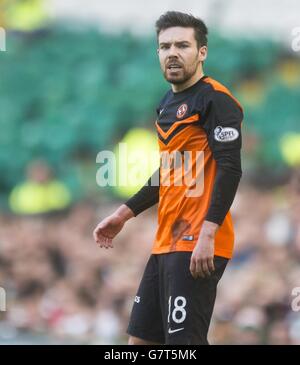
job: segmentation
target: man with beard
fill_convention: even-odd
[[[94,232],[94,238],[100,247],[112,247],[112,240],[121,230],[127,220],[137,215],[158,202],[158,227],[152,253],[148,262],[135,299],[128,328],[129,344],[180,344],[185,345],[208,344],[207,335],[215,301],[217,285],[233,252],[234,236],[232,221],[229,210],[234,198],[241,176],[241,125],[243,114],[241,106],[226,87],[204,74],[203,64],[207,56],[207,28],[203,21],[188,14],[170,11],[162,15],[156,22],[159,61],[165,79],[171,84],[171,88],[162,99],[157,109],[157,118],[156,125],[161,156],[160,167],[148,181],[146,185],[123,205],[116,212],[99,223]]]

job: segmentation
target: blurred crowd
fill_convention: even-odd
[[[33,339],[45,335],[60,343],[107,344],[125,344],[127,340],[126,327],[136,291],[146,262],[150,253],[156,227],[156,211],[155,207],[128,222],[115,241],[113,249],[99,249],[93,240],[92,231],[99,220],[112,213],[119,203],[106,203],[85,201],[60,212],[27,216],[0,214],[0,286],[6,290],[6,311],[0,312],[0,342],[13,342],[21,336],[31,335]],[[293,294],[293,289],[300,286],[300,175],[295,172],[287,183],[269,189],[255,187],[245,182],[241,184],[232,209],[236,232],[235,255],[230,262],[220,283],[209,339],[212,344],[300,344],[300,306],[292,306],[292,302],[297,299]]]
[[[153,33],[146,37],[123,32],[115,20],[111,23],[106,15],[98,19],[105,9],[100,2],[94,1],[95,11],[72,4],[62,6],[63,1],[54,1],[52,10],[41,0],[1,0],[0,27],[5,28],[9,37],[9,50],[1,58],[0,108],[2,113],[0,143],[0,187],[0,343],[25,343],[125,344],[127,340],[126,329],[135,294],[150,253],[156,229],[156,207],[129,221],[109,250],[98,248],[93,239],[93,230],[99,221],[111,213],[121,203],[112,200],[111,196],[99,190],[99,199],[94,197],[97,187],[93,180],[95,175],[94,159],[98,151],[110,148],[121,140],[134,147],[152,148],[152,137],[140,134],[152,119],[158,97],[166,88],[155,55],[156,40]],[[211,344],[300,344],[300,175],[298,171],[300,163],[299,102],[300,69],[299,54],[290,49],[291,38],[282,33],[281,43],[268,38],[264,31],[254,38],[237,33],[230,35],[217,26],[209,40],[211,54],[205,70],[233,90],[245,109],[244,172],[257,174],[253,180],[244,177],[232,208],[236,236],[234,256],[230,262],[220,283],[209,338]],[[261,6],[259,16],[251,22],[254,30],[257,20],[267,22],[270,32],[280,30],[277,16],[269,20],[269,6]],[[271,173],[288,166],[293,170],[286,180],[273,181]],[[224,6],[213,6],[211,24],[219,24],[219,16],[224,20]],[[128,186],[108,191],[120,197],[129,193]],[[38,155],[53,163],[53,170],[41,160],[33,161]],[[234,5],[240,17],[249,18],[247,8],[243,11]],[[149,7],[147,14],[150,18],[159,9]],[[19,181],[29,161],[25,181]],[[263,166],[268,166],[268,172],[257,172]],[[283,16],[280,20],[282,25],[289,19]],[[3,311],[3,293],[7,310]],[[105,24],[112,29],[104,32]]]

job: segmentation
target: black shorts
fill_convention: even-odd
[[[193,279],[189,269],[190,265],[190,260],[192,252],[174,252],[172,253],[151,255],[148,262],[135,299],[127,331],[129,335],[145,340],[162,344],[179,345],[187,345],[208,344],[207,335],[215,302],[217,285],[227,265],[228,259],[217,256],[214,257],[215,270],[210,277]]]

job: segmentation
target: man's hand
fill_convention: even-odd
[[[112,240],[122,229],[127,220],[133,217],[134,215],[132,211],[126,205],[122,205],[116,212],[109,216],[104,219],[98,224],[93,233],[94,238],[99,247],[105,247],[106,249],[110,247],[113,248]]]
[[[204,221],[200,234],[198,241],[194,249],[191,257],[190,266],[190,271],[192,275],[195,279],[199,277],[203,278],[211,275],[211,273],[215,270],[214,265],[214,240],[216,232],[219,227],[219,225],[215,223],[207,221]]]

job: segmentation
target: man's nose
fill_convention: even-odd
[[[169,49],[169,57],[179,56],[178,55],[178,49],[175,45],[171,45]]]

